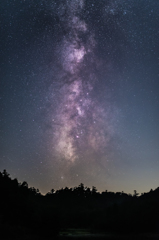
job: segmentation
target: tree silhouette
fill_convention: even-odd
[[[138,194],[136,190],[134,190],[134,192],[133,197],[137,197],[139,194],[139,192]]]
[[[53,189],[51,189],[50,193],[53,194],[54,194],[55,190]]]
[[[97,192],[97,191],[96,187],[92,186],[92,193],[94,196]]]
[[[13,228],[19,239],[25,239],[22,235],[23,228],[26,235],[31,232],[31,233],[39,235],[46,239],[51,238],[58,234],[60,228],[89,228],[93,231],[104,232],[128,233],[155,232],[158,228],[159,204],[159,187],[153,191],[153,190],[140,196],[135,189],[133,195],[122,192],[110,192],[106,191],[101,193],[97,192],[96,186],[91,189],[82,183],[78,187],[70,188],[66,187],[55,191],[52,187],[51,191],[44,196],[40,194],[39,190],[33,187],[29,187],[26,181],[19,183],[17,179],[12,179],[5,169],[3,172],[0,172],[0,191],[1,195],[0,200],[0,206],[2,206],[0,214],[1,219],[0,226],[2,228],[1,233],[2,239],[13,239],[13,231],[8,230]]]

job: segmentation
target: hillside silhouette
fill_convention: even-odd
[[[17,179],[12,179],[5,169],[3,172],[0,172],[0,204],[1,208],[0,215],[0,232],[3,239],[19,239],[21,236],[24,240],[26,236],[32,236],[33,239],[41,238],[42,239],[56,239],[59,235],[60,231],[68,229],[89,229],[91,233],[101,233],[128,234],[153,233],[159,233],[159,187],[156,189],[138,196],[136,189],[133,195],[122,192],[110,192],[106,191],[101,193],[100,194],[94,186],[91,188],[85,187],[83,183],[76,187],[72,188],[68,188],[66,187],[56,191],[53,189],[44,196],[38,191],[40,190],[28,186],[27,182],[19,183]],[[28,237],[27,239],[32,239]]]

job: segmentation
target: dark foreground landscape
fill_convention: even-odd
[[[11,179],[6,170],[0,173],[0,204],[1,208],[0,215],[0,231],[1,239],[20,239],[27,240],[48,239],[105,239],[109,240],[124,239],[159,239],[159,188],[143,194],[140,197],[135,189],[133,195],[122,192],[109,192],[107,191],[99,193],[95,187],[89,188],[81,184],[78,187],[61,189],[56,191],[52,190],[44,196],[40,194],[39,190],[28,186],[27,182],[19,183],[17,179]]]

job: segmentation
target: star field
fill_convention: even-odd
[[[125,0],[114,1],[76,0],[44,1],[6,0],[1,6],[1,31],[0,50],[1,54],[0,69],[1,74],[0,101],[1,106],[0,137],[0,170],[7,169],[13,178],[17,177],[20,181],[27,181],[29,185],[40,189],[42,193],[48,192],[51,188],[58,189],[66,186],[73,187],[82,183],[89,187],[96,186],[99,191],[109,190],[131,192],[135,189],[140,193],[158,187],[159,159],[159,135],[158,128],[159,106],[159,47],[158,43],[159,33],[158,23],[159,17],[159,4],[154,0],[139,1]]]

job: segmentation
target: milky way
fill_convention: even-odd
[[[93,74],[93,69],[96,65],[96,57],[94,53],[94,48],[97,46],[94,38],[94,33],[90,31],[89,27],[79,16],[81,11],[84,6],[84,1],[70,1],[68,5],[65,6],[69,19],[65,19],[65,23],[68,33],[62,40],[60,55],[60,59],[62,67],[63,77],[58,81],[62,81],[62,86],[59,94],[61,95],[55,118],[53,117],[54,132],[53,141],[54,149],[56,153],[56,157],[64,159],[69,163],[74,163],[78,160],[83,160],[88,161],[91,156],[93,161],[98,156],[102,157],[102,155],[106,154],[109,143],[113,135],[113,127],[111,123],[111,118],[113,114],[110,109],[109,102],[106,108],[102,108],[102,104],[93,96],[94,87],[97,80],[95,73]]]

